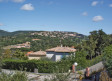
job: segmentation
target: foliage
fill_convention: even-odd
[[[25,60],[29,58],[25,55],[25,52],[21,52],[23,51],[16,49],[18,50],[14,51],[13,55],[12,53],[12,58],[23,59]]]
[[[65,61],[66,63],[67,61],[69,65],[70,64],[71,67],[74,63],[75,62],[77,62],[78,63],[77,70],[81,70],[87,67],[89,67],[98,63],[102,61],[102,56],[104,55],[100,55],[95,58],[91,59],[93,60],[86,59],[87,52],[83,50],[79,50],[81,51],[76,51],[75,56],[74,58],[74,54],[68,57],[62,59],[63,63]]]
[[[75,55],[75,62],[77,62],[79,66],[77,67],[81,68],[79,67],[84,68],[87,66],[86,54],[87,55],[86,51],[82,50],[81,51],[77,51]]]
[[[4,49],[3,56],[4,59],[22,59],[27,60],[28,58],[26,54],[27,53],[18,49]]]
[[[78,74],[80,75],[84,74],[80,71],[78,71]]]
[[[28,41],[31,42],[31,47],[30,49],[20,48],[19,50],[26,52],[31,51],[39,51],[41,48],[41,50],[45,50],[50,48],[58,46],[62,44],[64,46],[75,46],[81,42],[82,40],[86,40],[87,38],[88,37],[81,34],[76,33],[76,37],[75,35],[74,37],[68,36],[68,38],[64,38],[66,35],[66,33],[70,34],[74,34],[74,32],[65,32],[65,33],[61,32],[61,35],[58,31],[57,33],[58,34],[56,34],[52,32],[52,35],[46,36],[36,35],[32,35],[30,34],[35,32],[37,33],[41,32],[40,33],[43,31],[25,31],[27,32],[23,31],[17,31],[15,32],[9,32],[13,35],[7,36],[8,35],[4,36],[1,36],[0,39],[0,44],[4,46],[4,47],[12,45],[20,44],[24,43]],[[40,39],[42,40],[33,41],[31,40],[34,39]],[[57,37],[52,37],[50,36],[54,35]]]
[[[27,76],[28,75],[24,72],[17,72],[13,74],[11,74],[1,73],[0,76],[0,81],[28,81]]]
[[[91,59],[93,60],[87,60],[87,66],[89,67],[98,63],[102,61],[102,59],[103,55],[99,55],[101,56],[96,56],[98,57]]]
[[[2,46],[0,46],[0,73],[1,71],[2,66],[3,62],[2,64],[2,60],[3,56],[2,58],[3,53],[2,55],[3,51]]]
[[[47,57],[42,57],[38,60],[45,61],[51,61],[51,59]]]
[[[103,60],[106,68],[111,77],[112,77],[112,45],[111,45],[107,47],[106,47],[104,51],[104,55],[103,53],[104,57]]]
[[[12,57],[11,52],[11,50],[9,49],[5,49],[4,51],[3,58],[8,59]]]
[[[76,51],[75,53],[75,57],[74,54],[72,54],[68,57],[62,59],[63,62],[66,62],[67,60],[68,64],[70,64],[71,67],[74,63],[75,62],[77,62],[78,63],[77,70],[82,69],[87,67],[87,63],[86,56],[87,55],[86,51],[82,50],[80,51]]]
[[[4,65],[3,66],[4,69],[12,69],[19,70],[21,69],[29,71],[34,71],[35,68],[37,68],[40,74],[41,73],[53,73],[59,71],[59,73],[69,72],[67,71],[70,69],[72,69],[72,66],[74,62],[78,62],[77,70],[80,70],[93,65],[101,61],[102,60],[101,58],[103,57],[99,56],[91,60],[86,60],[86,56],[85,51],[81,50],[83,51],[77,51],[76,54],[75,58],[74,55],[72,55],[66,58],[61,60],[61,61],[56,62],[43,60],[15,60],[9,59],[3,60]]]
[[[100,81],[112,81],[112,79],[108,76],[107,72],[103,72],[105,71],[101,72],[100,79]]]
[[[61,73],[55,72],[57,73],[53,73],[50,77],[45,78],[44,81],[69,81],[70,73],[71,72],[65,73]]]
[[[70,68],[71,67],[68,63],[67,65],[67,62],[56,62],[48,61],[34,60],[16,60],[8,59],[10,60],[6,59],[8,60],[3,60],[4,65],[3,66],[4,69],[10,69],[21,70],[19,69],[30,71],[34,71],[35,68],[37,68],[40,73],[52,73],[58,70],[60,72],[67,72]]]
[[[6,36],[10,34],[11,33],[3,30],[0,30],[0,36]]]
[[[80,50],[83,49],[86,51],[87,51],[87,59],[91,59],[91,61],[93,57],[94,58],[102,54],[105,47],[110,45],[112,41],[112,39],[109,34],[108,36],[104,31],[100,30],[96,31],[93,31],[89,33],[91,34],[87,37],[90,38],[86,41],[82,42],[80,46],[77,46],[81,48]]]
[[[73,37],[63,38],[64,34],[65,33],[59,34],[60,33],[55,34],[53,33],[56,37],[47,36],[35,35],[31,35],[31,32],[24,33],[22,32],[16,35],[10,36],[6,36],[0,37],[0,44],[4,46],[19,44],[23,43],[27,41],[31,42],[31,48],[29,49],[25,48],[15,49],[11,49],[15,53],[13,53],[11,58],[21,59],[21,61],[19,60],[10,60],[6,61],[5,59],[4,63],[7,64],[3,66],[6,68],[15,69],[20,69],[20,67],[27,68],[28,71],[32,70],[33,72],[34,68],[38,68],[40,72],[52,73],[54,69],[55,70],[58,70],[56,69],[60,68],[59,72],[64,71],[60,69],[66,68],[65,69],[65,71],[70,70],[74,62],[77,62],[78,64],[77,69],[82,69],[95,64],[101,61],[102,61],[102,53],[104,52],[104,48],[112,43],[112,39],[110,35],[108,35],[104,32],[101,30],[97,30],[99,31],[94,31],[90,32],[90,36],[89,34],[88,39],[84,37],[86,36],[77,37]],[[32,60],[30,61],[24,60],[22,59],[26,59],[25,53],[29,51],[34,51],[45,50],[49,48],[55,47],[60,45],[62,44],[64,46],[76,46],[77,50],[76,54],[75,52],[75,57],[72,55],[66,58],[64,58],[59,62],[51,62],[49,59],[45,58],[40,59],[42,60],[36,61]],[[7,54],[3,57],[8,58],[9,58],[8,54],[10,54],[10,51],[8,50],[4,53]],[[32,41],[32,39],[42,39],[40,40]],[[111,60],[110,59],[107,63],[111,64]],[[79,33],[78,35],[80,36]],[[40,32],[42,32],[41,30]],[[107,55],[106,57],[108,57]],[[110,55],[109,57],[111,57]],[[106,53],[105,54],[106,56]]]

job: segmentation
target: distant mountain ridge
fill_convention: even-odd
[[[25,33],[34,32],[32,31],[19,31],[9,32],[4,30],[0,30],[0,36],[9,36],[16,35],[21,33]]]
[[[85,35],[74,32],[62,31],[34,31],[30,30],[32,31],[26,31],[28,30],[24,31],[26,30],[22,31],[23,30],[19,31],[9,32],[4,30],[0,30],[0,36],[11,36],[15,35],[28,33],[40,35],[41,34],[53,36],[54,35],[55,37],[56,33],[58,35],[62,34],[60,35],[67,36],[72,36],[73,34],[73,37],[84,37]]]
[[[0,36],[6,36],[11,34],[12,33],[2,30],[0,30]]]

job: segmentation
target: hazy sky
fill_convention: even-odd
[[[0,29],[7,30],[7,31],[26,30],[38,30],[55,31],[71,31],[81,33],[87,35],[88,35],[90,31],[101,29],[102,29],[108,34],[112,33],[112,0],[0,0]]]

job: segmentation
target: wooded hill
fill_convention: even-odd
[[[22,48],[22,52],[23,50],[27,51],[25,50],[29,51],[33,51],[46,50],[46,49],[62,45],[65,46],[75,46],[85,40],[87,40],[87,36],[83,35],[84,34],[79,34],[75,32],[71,32],[59,31],[21,31],[9,32],[2,30],[0,32],[0,45],[4,46],[2,47],[6,46],[20,44],[27,42],[30,42],[31,44],[31,48],[29,49]]]
[[[57,34],[58,37],[58,35],[62,36],[63,35],[64,36],[68,34],[69,36],[71,35],[71,37],[80,37],[80,38],[84,37],[88,37],[82,34],[76,33],[78,32],[74,32],[60,31],[19,31],[9,32],[4,30],[0,30],[0,36],[11,36],[20,34],[33,33],[36,35],[37,33],[37,35],[41,33],[46,34],[48,34],[52,36]],[[72,35],[73,33],[73,36]],[[69,34],[70,34],[70,35],[69,35]]]

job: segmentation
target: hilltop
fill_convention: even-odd
[[[22,31],[18,31],[10,32],[4,30],[0,30],[0,36],[12,36],[20,34],[24,34],[28,33],[32,35],[37,35],[44,36],[57,37],[67,38],[68,37],[79,37],[77,38],[85,37],[85,35],[77,33],[78,32],[74,32],[60,31],[24,31],[26,30]]]
[[[87,40],[88,38],[88,37],[82,34],[77,33],[75,32],[55,31],[21,31],[9,32],[2,30],[0,32],[0,45],[5,46],[5,47],[8,46],[7,48],[13,48],[13,47],[15,48],[21,45],[21,47],[25,47],[24,49],[22,48],[20,49],[30,51],[47,50],[46,49],[62,45],[65,46],[71,46],[69,47],[75,46],[80,43],[84,40]],[[30,42],[30,48],[26,48],[26,44],[25,46],[22,46],[26,43],[24,42]]]

